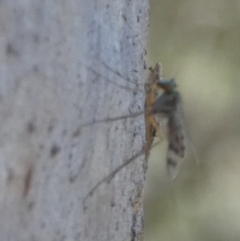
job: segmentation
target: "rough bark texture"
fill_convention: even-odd
[[[144,60],[147,30],[148,0],[125,0],[121,1],[91,0],[72,0],[68,1],[38,0],[34,1],[2,0],[0,4],[0,74],[0,204],[0,241],[7,241],[59,241],[69,240],[104,241],[114,241],[141,240],[143,228],[142,194],[145,174],[144,156],[139,158],[118,172],[109,183],[104,182],[93,191],[89,193],[96,184],[134,154],[141,150],[144,140],[144,127],[143,116],[111,122],[86,125],[84,124],[109,117],[125,115],[142,109],[144,100],[143,95],[136,86],[144,82]]]

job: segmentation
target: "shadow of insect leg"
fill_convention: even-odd
[[[92,196],[97,189],[103,184],[105,183],[109,184],[111,181],[120,170],[121,172],[121,170],[132,162],[143,154],[145,153],[146,149],[146,145],[144,145],[144,146],[141,151],[140,151],[127,160],[121,165],[118,167],[108,175],[101,180],[94,186],[92,187],[85,197],[83,203],[85,204],[88,198]],[[152,146],[152,148],[156,146],[161,142],[159,141]]]
[[[133,118],[141,115],[144,114],[144,111],[139,111],[141,112],[138,112],[130,114],[114,117],[111,117],[103,119],[98,120],[94,120],[91,122],[86,123],[81,125],[80,128],[81,128],[93,125],[95,124],[106,123],[112,122],[120,120],[129,118]]]
[[[120,170],[122,170],[122,169],[144,153],[145,149],[145,145],[144,144],[144,148],[136,154],[134,155],[126,161],[121,165],[118,167],[108,175],[98,182],[95,186],[91,188],[84,199],[84,204],[88,198],[93,195],[96,190],[104,183],[110,183],[111,181]]]

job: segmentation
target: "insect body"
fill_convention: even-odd
[[[177,174],[179,166],[179,161],[184,158],[185,154],[185,135],[183,125],[183,117],[181,109],[181,98],[179,93],[176,89],[176,85],[174,79],[166,80],[162,80],[160,72],[161,69],[159,64],[156,64],[155,68],[150,70],[151,72],[147,83],[150,87],[148,93],[146,90],[146,100],[145,109],[147,108],[145,115],[146,129],[147,154],[156,134],[161,140],[162,133],[161,128],[161,123],[165,118],[167,121],[168,149],[167,152],[167,167],[169,174],[172,178],[175,178]]]
[[[146,159],[148,159],[151,147],[155,136],[158,136],[162,140],[162,132],[161,127],[163,119],[167,120],[168,149],[167,154],[167,167],[169,174],[172,178],[176,177],[179,167],[180,159],[183,159],[185,155],[185,143],[183,119],[183,115],[181,109],[181,98],[179,93],[176,89],[176,85],[174,79],[164,80],[161,77],[161,67],[159,63],[154,68],[150,68],[150,73],[145,85],[145,105],[144,112],[135,113],[130,115],[109,118],[96,121],[82,125],[82,127],[99,123],[104,123],[138,116],[144,113],[145,117],[145,122],[146,132],[145,136],[146,142],[145,147],[141,151],[130,158],[108,175],[101,180],[90,190],[85,199],[92,195],[97,188],[102,184],[106,182],[110,182],[115,175],[121,170],[145,152]]]

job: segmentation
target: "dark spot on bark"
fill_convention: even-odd
[[[28,210],[30,211],[34,208],[35,204],[35,202],[34,201],[30,201],[27,206]]]
[[[145,59],[143,65],[144,70],[146,70],[147,69],[147,65]]]
[[[6,54],[9,55],[17,56],[19,54],[17,50],[15,48],[11,43],[8,43],[6,47]]]
[[[37,65],[34,65],[32,69],[34,73],[35,71],[35,73],[39,72],[39,69]]]
[[[36,131],[36,127],[33,122],[29,122],[27,126],[27,132],[31,134],[32,134]]]
[[[9,185],[12,181],[14,178],[14,172],[13,168],[9,167],[7,171],[7,185]]]
[[[127,22],[127,18],[126,15],[123,14],[122,17],[123,18],[125,22]]]
[[[115,204],[114,200],[111,201],[111,206],[112,208],[116,206],[116,202]]]
[[[51,147],[50,153],[50,157],[52,157],[52,158],[56,156],[60,151],[61,150],[59,146],[55,144]]]
[[[52,124],[50,124],[47,131],[48,131],[49,135],[51,133],[54,127]]]
[[[33,34],[33,41],[34,43],[38,43],[39,42],[39,38],[38,34]]]
[[[116,222],[115,230],[119,230],[119,224],[120,223]]]
[[[80,127],[75,131],[73,132],[72,137],[75,138],[79,137],[81,133],[81,128]]]
[[[137,21],[139,24],[140,20],[140,16],[137,16]]]
[[[33,172],[33,167],[31,166],[30,165],[29,169],[28,169],[24,179],[24,184],[23,197],[26,197],[28,195],[30,188],[32,180]]]
[[[86,204],[83,204],[83,211],[86,212],[88,208]]]
[[[77,177],[77,175],[72,175],[69,177],[69,181],[71,184],[74,183]]]
[[[135,231],[137,219],[136,216],[136,214],[133,214],[132,218],[131,233],[131,241],[135,241],[137,237],[136,236],[136,231]]]

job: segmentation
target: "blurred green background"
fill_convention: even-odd
[[[148,62],[151,67],[160,61],[163,65],[163,78],[175,77],[177,84],[182,95],[188,130],[191,136],[190,142],[196,149],[200,163],[196,164],[191,155],[183,162],[178,177],[172,181],[167,175],[165,164],[165,159],[167,143],[163,143],[153,149],[149,163],[149,167],[145,192],[145,241],[170,241],[205,241],[240,240],[240,105],[240,6],[240,1],[232,0],[203,0],[199,1],[187,0],[150,0],[150,28],[148,46]]]

